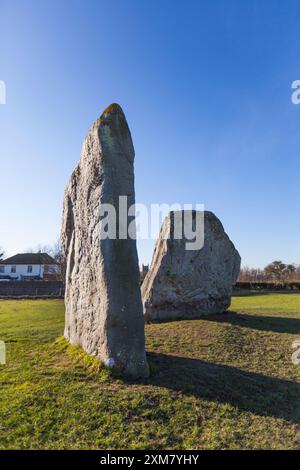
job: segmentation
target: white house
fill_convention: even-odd
[[[60,272],[59,266],[53,258],[46,253],[24,253],[15,255],[0,262],[0,280],[27,280],[38,279],[45,280],[54,278],[58,276]]]

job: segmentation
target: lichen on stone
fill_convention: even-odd
[[[121,109],[119,105],[117,103],[113,103],[109,105],[103,112],[101,116],[101,118],[103,118],[105,117],[114,110],[117,111],[119,111]]]

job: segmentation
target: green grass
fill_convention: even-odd
[[[233,299],[231,311],[225,314],[197,320],[146,325],[147,348],[152,374],[150,379],[130,383],[114,377],[95,359],[90,358],[79,348],[68,345],[62,337],[64,318],[63,302],[58,300],[28,301],[0,301],[0,339],[5,341],[7,346],[7,364],[0,367],[1,398],[0,403],[0,449],[234,449],[249,448],[300,449],[300,367],[291,363],[291,346],[294,339],[300,338],[300,294],[268,294],[237,297]]]
[[[274,316],[281,313],[285,315],[290,314],[296,318],[299,318],[300,308],[300,294],[274,293],[259,294],[254,292],[250,295],[238,297],[233,297],[231,308],[231,310],[237,310],[260,314],[262,313]]]

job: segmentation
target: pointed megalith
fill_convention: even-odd
[[[91,128],[84,142],[80,160],[71,177],[65,192],[62,227],[62,242],[67,261],[65,304],[66,309],[65,328],[65,337],[73,344],[79,344],[89,354],[97,356],[108,366],[114,367],[135,378],[148,376],[148,368],[145,352],[144,321],[139,283],[139,271],[136,244],[134,239],[119,237],[119,228],[120,196],[127,196],[128,207],[135,203],[134,180],[134,149],[129,128],[123,112],[119,105],[111,104]],[[116,239],[110,234],[108,238],[101,236],[104,204],[109,204],[114,207],[116,215]],[[126,216],[123,228],[135,222]]]
[[[200,314],[211,314],[224,312],[230,305],[233,286],[236,282],[239,273],[241,260],[240,256],[224,230],[220,221],[213,213],[205,211],[202,218],[203,237],[204,243],[200,250],[186,250],[187,239],[183,236],[180,240],[174,236],[174,225],[175,215],[182,217],[182,212],[171,212],[164,221],[156,245],[151,265],[142,285],[142,295],[146,320],[169,320],[181,318],[196,318]],[[191,218],[193,229],[196,234],[196,211],[192,211]]]

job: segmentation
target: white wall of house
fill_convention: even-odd
[[[17,279],[21,279],[21,276],[39,276],[43,278],[45,270],[45,265],[15,265],[16,272],[12,272],[12,266],[14,266],[14,265],[0,265],[0,275],[8,275],[13,278]],[[55,265],[47,265],[46,270],[46,272],[49,268],[53,269],[53,272],[57,272],[57,266]],[[32,266],[32,271],[30,272],[29,273],[28,266]],[[3,269],[4,267],[4,271],[3,273]]]

